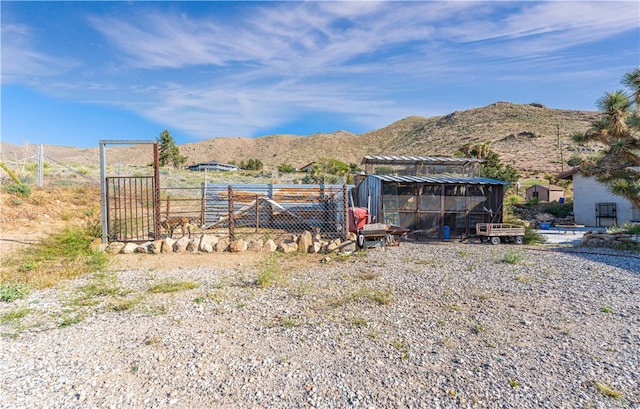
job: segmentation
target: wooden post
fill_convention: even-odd
[[[229,226],[229,239],[232,243],[235,239],[234,230],[234,226],[233,193],[233,189],[231,185],[229,185],[228,188],[228,204]]]
[[[344,234],[344,239],[347,240],[349,239],[349,229],[348,206],[348,191],[347,186],[345,183],[343,186],[343,212]]]

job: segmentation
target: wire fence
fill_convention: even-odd
[[[234,185],[217,184],[202,186],[203,192],[203,229],[225,228],[228,232],[231,240],[257,234],[273,236],[284,233],[293,233],[297,234],[307,231],[318,233],[327,238],[346,238],[348,234],[348,197],[351,187],[346,185],[302,185],[250,184]]]

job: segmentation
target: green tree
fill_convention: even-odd
[[[187,160],[187,157],[181,155],[179,149],[169,131],[165,130],[156,138],[159,144],[159,160],[160,166],[171,165],[175,168],[179,168],[185,164]]]
[[[454,156],[459,157],[467,157],[471,158],[484,159],[485,161],[484,165],[481,171],[481,176],[505,181],[511,183],[517,182],[520,177],[519,172],[510,165],[504,165],[501,161],[499,155],[494,151],[490,149],[490,141],[473,145],[469,143],[465,144],[456,152]]]
[[[640,67],[624,75],[622,83],[631,89],[632,96],[621,90],[607,93],[597,101],[597,106],[602,111],[598,119],[594,121],[586,132],[574,134],[572,139],[576,142],[581,143],[597,142],[606,146],[597,156],[586,161],[581,165],[581,170],[585,175],[593,176],[600,182],[607,186],[612,193],[624,197],[630,201],[635,208],[640,209]]]

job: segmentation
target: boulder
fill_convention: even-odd
[[[313,237],[310,231],[304,231],[303,233],[298,240],[298,247],[297,251],[303,253],[308,253],[313,244]]]
[[[122,251],[125,246],[125,243],[121,242],[111,242],[113,243],[109,243],[106,249],[107,252],[111,254],[118,254]]]
[[[276,251],[278,247],[274,240],[270,239],[263,244],[262,251],[267,252],[274,252]]]
[[[222,238],[220,239],[219,239],[214,248],[216,252],[223,252],[227,250],[229,246],[229,239],[227,238]]]
[[[159,239],[151,242],[149,249],[151,254],[159,254],[162,250],[163,240]]]
[[[241,239],[237,239],[230,243],[229,248],[231,252],[242,252],[246,251],[248,247],[248,243],[245,240]]]
[[[176,252],[180,253],[185,252],[187,251],[187,247],[190,243],[190,239],[186,236],[177,240],[173,245],[173,251]]]
[[[297,251],[299,245],[295,242],[289,241],[282,241],[278,246],[278,250],[279,250],[285,253],[291,253]]]
[[[161,252],[164,253],[168,253],[173,252],[173,247],[176,241],[171,238],[168,237],[164,239],[163,240]]]
[[[199,246],[198,247],[200,251],[210,253],[214,251],[215,246],[218,242],[219,240],[217,236],[207,234],[203,234],[200,240]]]
[[[261,239],[251,239],[248,243],[247,251],[258,252],[262,251],[263,245],[263,243]]]

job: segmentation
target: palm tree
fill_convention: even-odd
[[[598,181],[608,186],[612,193],[625,197],[638,209],[640,209],[640,141],[638,135],[640,122],[638,113],[640,97],[640,68],[625,75],[623,83],[632,88],[633,98],[621,90],[607,93],[597,101],[598,108],[602,111],[602,115],[594,122],[586,133],[573,135],[574,142],[597,142],[606,146],[599,157],[582,166],[582,170],[585,174],[595,176]]]

